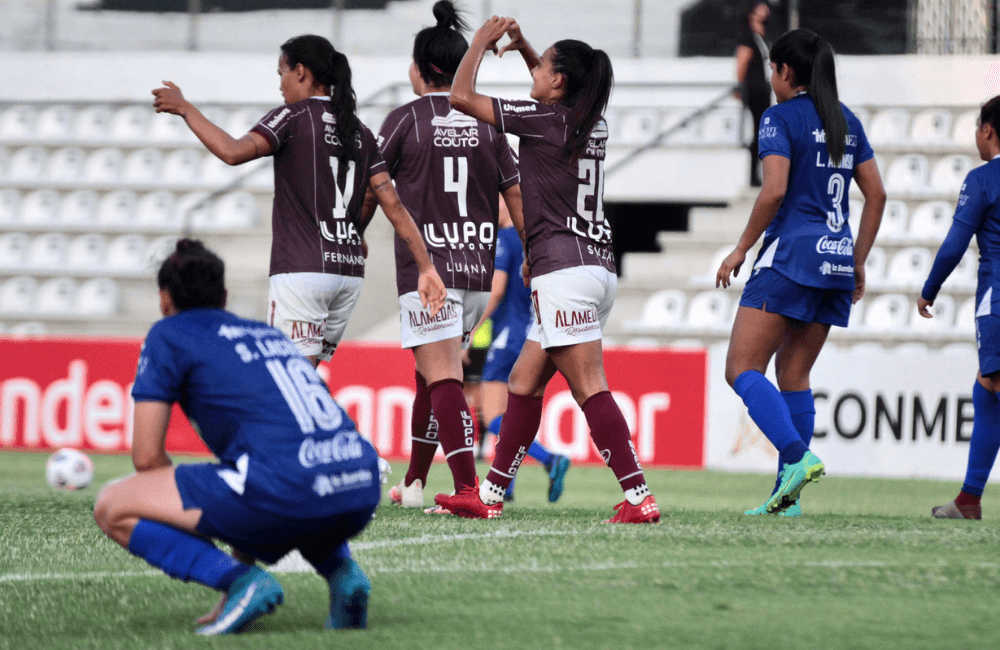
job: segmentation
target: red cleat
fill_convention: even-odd
[[[611,518],[603,522],[605,523],[624,523],[631,524],[658,523],[660,519],[660,511],[653,495],[649,495],[637,506],[630,504],[627,500],[615,506],[616,514]]]
[[[435,503],[457,516],[473,519],[493,519],[501,517],[503,512],[503,502],[491,505],[487,505],[480,499],[478,481],[475,485],[466,487],[452,495],[444,494],[435,495]]]

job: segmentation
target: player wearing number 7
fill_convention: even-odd
[[[171,83],[153,91],[155,111],[179,114],[212,154],[233,166],[273,154],[275,186],[273,206],[269,296],[265,320],[288,335],[313,365],[332,356],[361,293],[366,253],[363,235],[368,222],[361,217],[366,192],[371,190],[394,227],[414,268],[419,299],[433,314],[443,305],[444,289],[416,227],[397,197],[371,131],[357,119],[351,69],[347,58],[321,36],[303,35],[284,42],[277,65],[284,105],[270,111],[244,136],[235,140],[184,99],[179,88]]]
[[[857,117],[839,102],[833,50],[825,40],[809,30],[794,30],[780,37],[770,51],[771,84],[778,103],[763,114],[759,128],[759,154],[763,164],[763,184],[739,243],[718,269],[716,286],[728,287],[762,233],[764,240],[741,298],[732,331],[725,372],[726,379],[747,406],[750,416],[779,452],[779,473],[772,495],[764,504],[745,513],[751,516],[768,513],[802,514],[797,500],[803,487],[826,472],[824,465],[809,449],[816,414],[808,377],[833,325],[847,327],[852,303],[861,299],[865,289],[864,265],[880,225],[886,197],[873,152]],[[866,199],[856,237],[848,222],[848,192],[852,178]],[[763,375],[774,356],[778,388]]]

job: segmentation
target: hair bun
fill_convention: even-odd
[[[453,29],[460,32],[468,28],[466,23],[453,3],[449,0],[440,0],[433,5],[433,13],[437,21],[437,27],[441,29]]]
[[[187,238],[182,238],[176,242],[176,253],[185,253],[204,249],[204,245],[198,240]]]

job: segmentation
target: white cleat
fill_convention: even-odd
[[[405,486],[405,478],[397,485],[392,487],[389,492],[389,496],[391,503],[407,508],[423,507],[423,484],[421,480],[416,478],[411,485]]]

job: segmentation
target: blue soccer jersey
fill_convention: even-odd
[[[493,315],[494,346],[519,351],[525,340],[531,317],[531,289],[524,286],[521,273],[524,256],[521,240],[515,229],[512,227],[501,229],[498,233],[495,264],[495,269],[506,272],[508,276],[504,296]]]
[[[845,153],[839,164],[834,163],[827,152],[825,131],[810,94],[802,93],[767,110],[761,120],[759,134],[759,156],[779,155],[791,160],[787,189],[783,202],[768,229],[753,269],[772,268],[800,285],[829,289],[854,290],[853,238],[848,221],[850,184],[856,167],[874,156],[860,122],[849,109],[841,105],[848,124]]]
[[[156,322],[147,336],[140,358],[132,394],[136,401],[178,402],[207,447],[222,461],[218,474],[235,493],[242,495],[247,504],[290,518],[314,518],[357,510],[378,503],[380,492],[376,450],[357,433],[354,423],[334,401],[310,363],[280,331],[257,321],[247,320],[220,309],[190,309]]]

